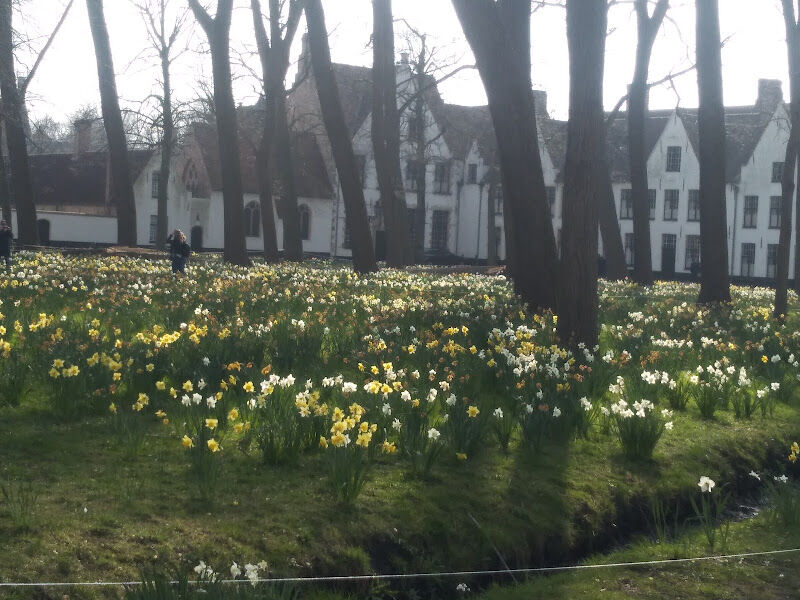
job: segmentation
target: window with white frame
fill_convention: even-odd
[[[692,222],[696,222],[700,220],[700,204],[699,189],[690,189],[688,193],[688,208],[687,221]]]
[[[251,201],[244,207],[244,221],[245,237],[260,237],[260,207],[257,201]]]
[[[767,261],[766,276],[769,278],[776,278],[777,266],[778,244],[768,244],[767,249]]]
[[[649,220],[655,220],[656,216],[656,189],[648,189],[649,216]]]
[[[686,235],[686,242],[685,263],[684,267],[686,270],[690,270],[693,264],[699,264],[701,256],[701,243],[699,235]]]
[[[772,174],[771,181],[774,183],[781,183],[783,174],[784,162],[772,162]]]
[[[473,184],[477,183],[477,163],[469,163],[467,171],[467,184]]]
[[[774,229],[779,229],[781,226],[781,212],[782,196],[770,196],[769,228]]]
[[[679,190],[675,189],[668,189],[664,191],[664,221],[678,221],[679,201]]]
[[[150,215],[149,232],[149,244],[155,244],[157,240],[158,222],[158,215]]]
[[[744,209],[743,228],[757,228],[758,196],[745,196],[744,201]]]
[[[419,179],[425,176],[425,165],[414,160],[408,160],[406,164],[406,189],[409,191],[417,191]]]
[[[627,266],[633,266],[634,262],[634,237],[633,233],[626,233],[624,240],[624,248],[625,258]]]
[[[432,215],[431,236],[431,248],[438,250],[442,250],[447,249],[448,243],[449,215],[449,211],[445,210],[434,210]]]
[[[154,171],[151,176],[151,197],[155,199],[158,198],[160,181],[161,177],[160,171]]]
[[[620,202],[620,220],[631,220],[633,217],[633,207],[632,192],[630,188],[621,189]]]
[[[681,146],[670,146],[667,148],[666,167],[666,172],[680,172],[681,168]]]
[[[311,216],[311,209],[305,204],[301,204],[298,208],[299,224],[301,240],[310,240]]]
[[[450,194],[450,162],[440,162],[435,164],[434,173],[434,193],[439,194]]]
[[[552,219],[555,215],[556,192],[556,188],[553,186],[547,186],[546,191],[548,203],[550,210],[550,216]]]
[[[741,262],[740,275],[744,277],[752,277],[754,273],[755,255],[755,243],[742,243],[741,250]]]

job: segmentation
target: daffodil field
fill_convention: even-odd
[[[398,495],[412,503],[442,502],[443,515],[461,505],[460,518],[481,523],[474,546],[457,558],[463,565],[493,565],[496,537],[484,531],[500,529],[520,562],[547,554],[552,536],[563,538],[555,552],[565,555],[623,512],[622,506],[663,487],[665,497],[676,497],[697,483],[685,470],[706,467],[714,477],[738,478],[749,488],[747,472],[782,453],[799,432],[800,334],[792,314],[784,326],[771,319],[772,290],[734,287],[731,307],[712,311],[695,305],[696,285],[660,282],[647,291],[628,283],[601,283],[601,344],[572,351],[557,346],[554,315],[526,313],[503,276],[384,270],[364,278],[344,266],[320,262],[235,268],[213,259],[194,259],[185,278],[174,278],[165,263],[139,259],[21,253],[0,281],[0,416],[7,425],[0,436],[0,480],[22,497],[17,481],[37,478],[37,454],[19,452],[19,444],[62,444],[42,465],[37,497],[55,520],[61,496],[41,499],[61,485],[59,464],[75,449],[86,466],[87,490],[104,476],[121,478],[97,487],[106,518],[119,524],[161,494],[158,524],[170,524],[170,510],[193,522],[200,513],[226,522],[255,488],[260,498],[282,497],[283,519],[297,504],[306,541],[258,543],[243,540],[256,523],[270,520],[274,509],[255,509],[223,545],[225,552],[264,552],[286,572],[324,572],[311,539],[337,540],[356,554],[353,570],[378,563],[361,542],[378,534],[405,559],[383,565],[386,569],[420,563],[413,554],[452,534],[420,527],[405,539],[387,518]],[[45,536],[42,526],[24,524],[10,500],[0,504],[0,534],[30,557],[46,554],[23,540]],[[70,464],[69,494],[81,489],[81,464]],[[139,507],[109,505],[109,485]],[[308,511],[323,511],[327,525],[318,524]],[[82,507],[64,500],[75,520]],[[791,475],[796,466],[783,455],[783,468]],[[181,544],[180,556],[202,557]],[[497,505],[510,516],[492,513]],[[238,557],[256,562],[264,556]]]

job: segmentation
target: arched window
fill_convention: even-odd
[[[303,204],[298,207],[299,216],[300,234],[302,240],[310,240],[311,212],[308,206]]]
[[[244,211],[244,228],[246,237],[260,237],[260,208],[258,202],[252,201],[245,206]]]

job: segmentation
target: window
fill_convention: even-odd
[[[502,232],[502,228],[499,226],[495,226],[495,257],[498,257],[500,253],[501,242]]]
[[[667,148],[666,171],[669,172],[680,172],[681,168],[681,147],[677,146],[670,146]]]
[[[688,208],[687,221],[692,222],[696,222],[700,220],[700,205],[699,190],[690,188],[688,198]]]
[[[151,179],[151,198],[158,198],[158,194],[160,182],[160,171],[153,171]]]
[[[664,221],[677,221],[678,217],[679,199],[679,190],[675,189],[668,189],[664,191]]]
[[[744,211],[743,228],[757,228],[758,196],[745,196],[744,201]]]
[[[436,164],[435,163],[434,178],[434,193],[439,194],[450,194],[450,164],[445,162],[441,162]]]
[[[300,235],[302,240],[310,240],[311,215],[311,211],[307,205],[301,204],[298,208]]]
[[[406,164],[406,189],[409,191],[417,191],[418,187],[418,180],[420,177],[424,177],[424,165],[410,159]]]
[[[449,211],[443,210],[434,210],[431,231],[431,246],[433,249],[440,250],[447,249],[448,241]]]
[[[752,277],[753,275],[755,259],[755,243],[743,243],[741,251],[741,268],[740,275],[744,277]]]
[[[157,240],[158,219],[158,215],[150,215],[149,238],[149,244],[155,244]]]
[[[686,238],[685,269],[690,270],[695,263],[700,263],[700,252],[701,248],[699,235],[687,235]]]
[[[413,247],[416,243],[416,208],[407,208],[407,222],[409,239]]]
[[[554,186],[547,186],[546,191],[548,203],[550,210],[550,215],[552,219],[555,215],[556,191],[556,189]]]
[[[422,127],[420,125],[424,123],[424,119],[418,119],[413,116],[409,116],[407,123],[408,123],[408,134],[409,138],[413,140],[419,136],[421,132]]]
[[[633,266],[634,260],[634,252],[633,248],[634,244],[634,237],[633,233],[626,233],[624,240],[624,248],[625,258],[627,266]]]
[[[670,234],[664,233],[666,234],[662,234],[662,250],[666,249],[667,250],[676,250],[676,242],[677,236],[674,234]]]
[[[467,179],[467,184],[473,184],[477,183],[477,164],[475,163],[468,164]]]
[[[343,240],[342,247],[346,249],[351,249],[351,232],[349,224],[347,218],[345,217],[344,239]]]
[[[253,201],[247,204],[244,208],[244,234],[248,237],[258,237],[261,233],[261,210],[258,205],[258,202]]]
[[[774,183],[781,183],[782,181],[784,162],[772,162],[772,176],[771,181]]]
[[[561,257],[562,253],[562,228],[559,228],[557,232],[557,254],[559,258]]]
[[[766,276],[769,278],[776,278],[777,264],[778,244],[768,244],[767,249],[767,263]]]
[[[781,210],[782,196],[771,196],[770,201],[769,228],[774,229],[779,229],[781,226]]]
[[[632,198],[631,189],[621,189],[620,210],[620,219],[629,220],[633,218],[633,205]]]
[[[361,182],[362,188],[365,187],[366,175],[366,156],[361,154],[356,154],[355,157],[357,165],[359,176],[359,181]]]
[[[493,194],[493,199],[495,214],[498,215],[503,215],[504,203],[502,188],[501,184],[494,184],[490,189],[490,193]]]
[[[649,214],[649,220],[655,220],[656,214],[656,189],[648,189]]]

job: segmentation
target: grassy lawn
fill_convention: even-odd
[[[30,255],[17,277],[0,281],[0,485],[0,581],[136,580],[147,565],[187,570],[202,561],[225,573],[231,565],[266,561],[273,577],[494,569],[571,563],[620,546],[653,527],[650,506],[653,497],[688,517],[700,475],[709,475],[737,499],[759,499],[763,488],[748,472],[784,473],[788,445],[800,438],[800,409],[797,401],[800,347],[794,316],[786,326],[770,321],[768,291],[737,288],[731,308],[713,313],[691,305],[696,287],[662,283],[645,292],[629,284],[603,284],[601,347],[568,351],[555,345],[554,316],[527,314],[502,278],[388,271],[360,280],[346,270],[325,265],[267,267],[239,270],[210,261],[193,264],[188,279],[174,280],[165,266],[131,259],[75,259]],[[454,597],[452,580],[343,590],[376,597]],[[655,432],[653,457],[626,458],[616,431],[624,422],[639,427],[638,412]],[[76,588],[62,591],[24,590],[13,598],[98,598],[116,595],[114,590]],[[703,418],[693,390],[710,390],[717,405],[713,418]],[[756,522],[737,527],[731,545],[758,538]],[[336,500],[352,474],[357,474],[352,503]],[[264,450],[295,448],[279,461]],[[736,418],[733,407],[746,404],[753,415]],[[658,408],[637,408],[637,398],[650,398]],[[565,587],[568,575],[540,580]],[[659,546],[654,551],[675,554],[677,547]],[[491,593],[525,593],[523,587]],[[199,479],[206,467],[217,476]],[[647,542],[633,548],[646,556]],[[685,410],[672,404],[687,399]]]

